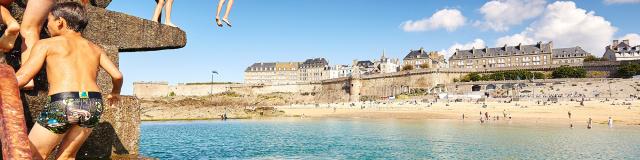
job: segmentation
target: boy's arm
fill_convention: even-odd
[[[37,43],[32,47],[30,56],[27,60],[16,73],[17,81],[18,79],[18,84],[20,88],[24,87],[35,75],[39,72],[45,61],[48,50],[48,46],[41,43]]]
[[[102,51],[100,58],[100,65],[112,78],[113,87],[111,93],[112,96],[118,96],[120,93],[123,81],[123,76],[113,62],[109,59],[107,54],[103,52]]]

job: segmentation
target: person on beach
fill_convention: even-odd
[[[506,113],[506,109],[504,109],[503,112],[503,118],[506,118],[507,114]]]
[[[118,69],[99,46],[83,38],[81,33],[86,27],[89,21],[84,6],[74,2],[67,2],[54,5],[48,15],[47,28],[51,38],[44,39],[37,42],[32,46],[30,56],[24,65],[20,68],[16,74],[19,86],[24,87],[39,71],[44,66],[47,70],[47,76],[49,84],[49,100],[39,115],[34,126],[28,136],[31,143],[34,159],[46,159],[52,151],[59,143],[57,159],[74,159],[80,147],[92,132],[92,128],[98,125],[103,109],[103,102],[99,87],[96,81],[99,69],[103,68],[112,78],[113,87],[111,93],[106,96],[110,106],[118,101],[123,80],[122,75]]]
[[[216,23],[219,27],[223,27],[223,25],[222,23],[223,21],[227,26],[232,27],[231,23],[229,22],[228,17],[234,2],[234,0],[228,0],[224,17],[221,19],[220,18],[220,12],[222,11],[222,7],[227,0],[219,0],[219,2],[217,8],[216,17],[215,19]],[[222,20],[222,22],[221,21]]]
[[[571,119],[571,111],[568,111],[568,118]]]
[[[0,52],[5,53],[6,53],[13,49],[14,47],[15,42],[19,34],[20,30],[20,24],[17,22],[15,18],[13,18],[10,12],[4,5],[0,5],[0,19],[1,23],[7,26],[7,28],[4,32],[4,33],[0,39]]]
[[[162,22],[161,21],[160,15],[162,12],[163,7],[165,10],[165,22],[164,24],[169,26],[176,27],[176,25],[171,22],[171,15],[173,0],[164,0],[156,0],[156,8],[155,8],[153,16],[151,20],[158,23]]]
[[[488,112],[485,112],[485,119],[489,120],[489,116]]]
[[[23,39],[22,48],[21,58],[20,63],[24,64],[30,56],[30,51],[33,46],[40,38],[40,33],[43,27],[44,23],[51,8],[55,4],[55,0],[29,0],[23,15],[22,23],[19,28],[19,32]],[[28,90],[33,89],[34,85],[33,80],[30,80],[28,84],[22,89]],[[88,4],[88,0],[80,0],[84,5]]]
[[[609,117],[608,120],[608,127],[611,128],[613,127],[613,122],[612,117]]]
[[[587,124],[588,122],[587,129],[591,129],[592,127],[592,118],[590,117],[589,116],[588,120]]]

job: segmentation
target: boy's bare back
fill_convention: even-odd
[[[97,75],[100,65],[100,60],[104,52],[101,48],[85,39],[81,37],[67,36],[59,36],[43,40],[35,45],[42,45],[42,48],[47,49],[46,66],[48,80],[50,84],[49,94],[64,92],[91,91],[100,91],[100,90],[96,82]],[[34,49],[38,49],[38,47],[34,47]]]

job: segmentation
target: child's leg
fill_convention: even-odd
[[[226,0],[219,0],[218,7],[217,5],[216,19],[220,19],[220,13],[222,9],[222,7],[224,4]]]
[[[153,18],[151,20],[156,22],[160,22],[160,15],[162,11],[162,7],[164,6],[164,0],[157,0],[157,4],[154,12]]]
[[[7,25],[7,28],[4,33],[0,39],[0,52],[7,52],[14,48],[15,41],[16,39],[19,34],[20,30],[20,26],[17,22],[11,15],[9,11],[3,6],[0,6],[0,20],[1,18],[3,24]]]
[[[29,57],[30,53],[30,49],[40,38],[40,32],[42,28],[44,22],[47,17],[51,7],[55,4],[54,0],[29,0],[24,14],[22,23],[20,27],[20,33],[23,38],[23,42],[21,60],[24,64]],[[34,88],[33,79],[24,87],[25,89]]]
[[[66,134],[56,134],[36,123],[29,134],[29,139],[31,143],[31,148],[33,153],[34,159],[47,159],[47,157],[52,151],[56,145],[58,145],[65,135]]]
[[[167,0],[165,8],[165,24],[171,26],[176,27],[171,21],[171,15],[173,0]]]
[[[234,0],[229,0],[227,4],[227,5],[224,17],[222,18],[225,20],[227,20],[231,9],[234,2]]]
[[[86,140],[92,132],[92,128],[84,128],[77,125],[74,125],[67,133],[63,140],[61,145],[60,146],[60,150],[56,157],[56,159],[75,159],[77,153],[82,145]]]

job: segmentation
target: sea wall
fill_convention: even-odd
[[[319,89],[320,85],[311,83],[283,84],[266,85],[250,84],[185,84],[183,83],[174,85],[170,85],[165,82],[134,82],[134,96],[141,98],[151,98],[173,96],[206,96],[212,94],[218,94],[226,92],[233,92],[246,95],[278,93],[294,93],[315,92]]]

